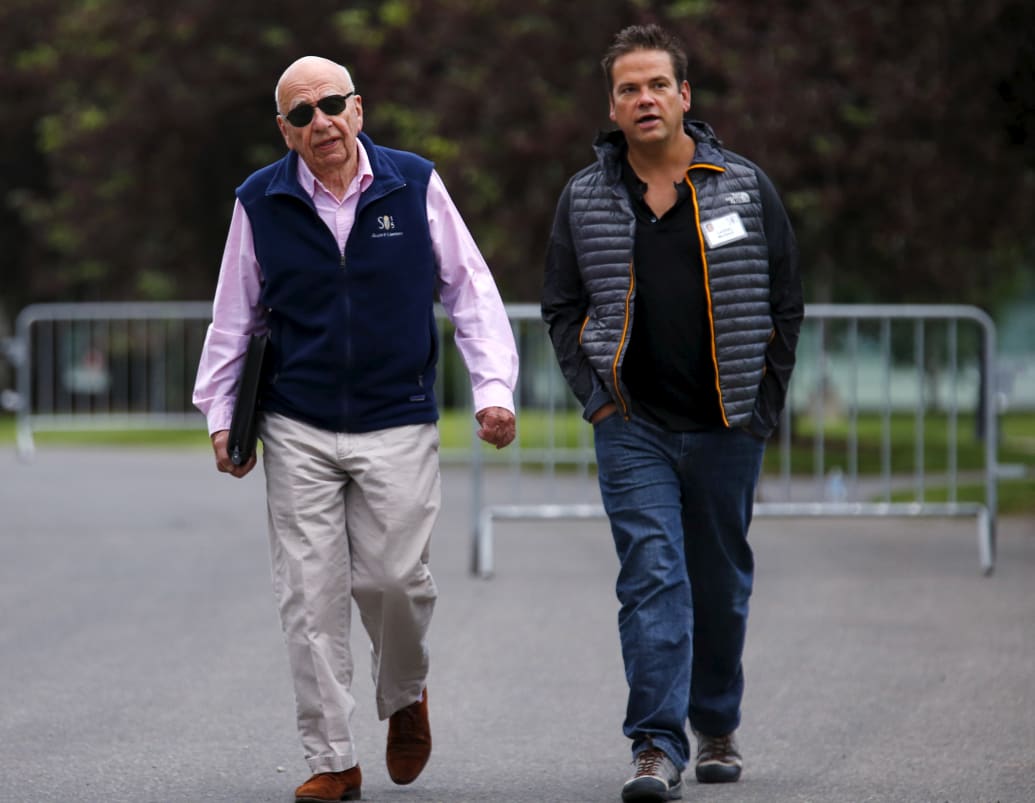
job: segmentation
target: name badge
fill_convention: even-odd
[[[740,216],[736,211],[702,223],[702,231],[708,248],[713,249],[746,238],[747,234]]]

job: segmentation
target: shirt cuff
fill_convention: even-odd
[[[593,415],[599,410],[607,404],[613,402],[610,393],[602,385],[598,384],[590,396],[585,405],[583,413],[583,418],[587,421],[591,421]]]
[[[499,407],[514,413],[515,409],[513,394],[509,387],[503,381],[491,381],[484,384],[473,392],[473,400],[475,412],[479,412],[490,407]]]
[[[229,429],[232,421],[233,408],[234,400],[233,399],[214,404],[207,414],[208,431],[210,436],[216,432]]]

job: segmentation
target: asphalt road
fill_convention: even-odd
[[[270,585],[261,473],[239,481],[216,474],[207,451],[40,450],[28,466],[0,452],[0,802],[86,801],[90,803],[291,803],[293,788],[308,775],[294,729],[293,698]],[[747,691],[740,739],[747,763],[742,783],[717,788],[688,783],[684,799],[695,801],[858,803],[877,801],[952,803],[1035,802],[1035,520],[1000,519],[997,572],[984,578],[978,564],[973,520],[758,520],[752,529],[758,569],[746,658]],[[367,801],[615,801],[630,769],[627,742],[621,734],[625,689],[615,624],[614,553],[603,521],[496,523],[495,579],[470,577],[470,487],[462,469],[444,472],[445,506],[433,542],[432,565],[441,593],[432,632],[431,716],[436,748],[425,774],[411,787],[392,786],[383,765],[385,725],[375,718],[362,628],[356,626],[358,712],[355,719]]]

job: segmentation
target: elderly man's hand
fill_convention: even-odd
[[[499,449],[504,448],[514,440],[516,433],[516,424],[514,414],[504,408],[496,407],[489,407],[477,412],[476,418],[480,426],[477,434],[480,439],[494,445]]]
[[[257,457],[254,453],[248,462],[240,466],[235,465],[230,458],[227,446],[229,435],[229,430],[221,430],[211,434],[211,438],[218,471],[229,474],[237,478],[245,477],[255,466],[257,461]]]

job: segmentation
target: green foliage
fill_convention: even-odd
[[[878,415],[861,415],[856,423],[854,438],[857,444],[857,470],[860,475],[879,475],[886,459],[898,474],[914,472],[917,463],[918,439],[922,437],[920,454],[925,472],[945,472],[949,467],[950,443],[955,442],[957,470],[964,472],[982,469],[985,461],[984,443],[976,438],[973,417],[960,417],[953,425],[946,416],[927,412],[923,432],[917,429],[914,415],[897,412],[886,421]],[[825,467],[839,466],[846,471],[850,468],[850,449],[853,436],[847,421],[827,422],[821,433],[813,420],[803,416],[795,424],[791,455],[791,472],[798,474],[809,474],[815,470],[817,452],[821,443]],[[1035,436],[1024,436],[1024,431],[1035,428],[1035,415],[1004,416],[1003,431],[1000,435],[998,457],[1000,463],[1017,463],[1035,466]],[[767,469],[778,470],[778,451],[770,448],[766,456]]]
[[[711,0],[676,0],[669,4],[668,12],[673,20],[692,19],[704,17],[713,10],[714,4]]]
[[[380,123],[394,129],[397,135],[408,142],[418,142],[422,144],[421,152],[427,159],[444,162],[457,159],[459,152],[459,145],[454,141],[438,135],[440,121],[433,110],[421,110],[408,105],[388,101],[376,103],[375,108]]]
[[[999,1],[976,8],[959,0],[936,4],[888,0],[878,3],[848,5],[822,2],[762,4],[722,3],[696,34],[697,73],[712,71],[726,89],[706,114],[730,146],[760,163],[788,194],[805,261],[808,298],[820,301],[965,301],[993,308],[1008,293],[1020,263],[1005,255],[1004,244],[1032,240],[1028,235],[1017,236],[1021,219],[1032,214],[1031,175],[1032,81],[1033,51],[1028,34],[1034,18],[1030,5]],[[975,211],[986,202],[990,208],[1010,208],[1004,219]]]
[[[726,144],[762,165],[782,191],[800,239],[809,301],[965,301],[994,309],[1018,284],[1019,271],[1032,263],[1035,159],[1030,140],[1035,124],[1034,6],[1019,0],[845,3],[821,0],[759,4],[750,0],[622,0],[612,3],[556,3],[545,0],[406,0],[210,2],[206,0],[5,0],[0,9],[0,226],[0,247],[5,255],[3,304],[9,318],[30,301],[148,298],[208,298],[212,293],[235,187],[253,170],[284,153],[273,115],[272,89],[284,66],[307,52],[339,59],[351,69],[364,99],[367,132],[383,143],[420,152],[434,159],[510,302],[538,299],[542,259],[557,197],[568,177],[591,160],[595,131],[609,126],[598,60],[614,32],[630,23],[658,21],[676,30],[688,45],[695,115],[712,123]]]
[[[1035,480],[1002,480],[997,485],[997,510],[1000,515],[1020,515],[1029,516],[1035,513]],[[986,495],[984,485],[972,484],[962,484],[957,488],[954,501],[962,503],[984,503]],[[926,502],[938,504],[949,501],[948,489],[943,487],[934,487],[926,490],[924,497]],[[910,491],[892,492],[890,502],[913,502],[916,496]]]

